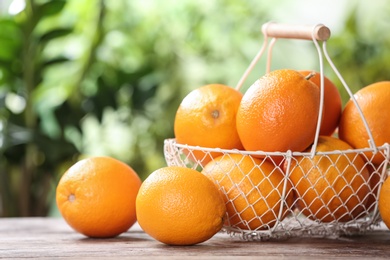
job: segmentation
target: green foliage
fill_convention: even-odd
[[[385,1],[380,1],[367,4],[360,3],[348,13],[345,25],[341,34],[331,38],[328,45],[329,53],[351,91],[355,93],[360,89],[375,82],[389,80],[389,74],[386,68],[390,68],[390,49],[385,46],[390,46],[390,34],[386,33],[390,27],[387,17],[390,10],[390,5]],[[329,74],[329,76],[339,87],[344,103],[348,101],[350,97],[334,74]]]
[[[55,27],[50,30],[39,30],[41,23],[60,13],[65,5],[65,1],[50,1],[43,3],[37,3],[33,1],[27,1],[23,12],[14,17],[3,17],[0,21],[0,27],[5,28],[0,35],[0,44],[2,51],[0,55],[0,101],[3,105],[0,110],[1,140],[5,140],[0,144],[1,160],[1,168],[0,175],[2,208],[0,212],[4,216],[25,215],[41,215],[47,212],[47,197],[51,189],[51,180],[55,171],[61,164],[72,158],[77,151],[76,147],[65,139],[63,134],[53,139],[45,133],[39,125],[43,120],[36,108],[36,104],[33,99],[34,92],[42,83],[46,69],[53,64],[68,61],[68,59],[56,57],[55,62],[43,56],[43,52],[49,42],[70,34],[72,30],[68,28]]]
[[[252,26],[265,20],[260,13],[253,13],[254,0],[243,6],[228,0],[212,3],[205,1],[162,2],[158,1],[48,1],[30,0],[20,14],[1,18],[0,52],[1,120],[1,179],[1,192],[2,208],[0,214],[4,216],[35,215],[46,215],[53,200],[54,188],[59,178],[66,168],[83,156],[106,155],[115,157],[128,163],[144,178],[155,169],[165,165],[162,148],[164,139],[173,137],[173,125],[174,115],[181,99],[188,91],[205,83],[216,82],[235,84],[252,53],[241,48],[241,39],[249,35],[258,41],[259,33],[253,33]],[[245,15],[250,17],[244,30],[236,30],[236,23]],[[233,15],[225,16],[226,11]]]

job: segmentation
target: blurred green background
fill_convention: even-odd
[[[390,19],[390,2],[385,0],[371,1],[342,0],[322,1],[301,0],[297,1],[277,0],[273,1],[193,0],[174,1],[144,0],[111,1],[97,0],[0,0],[0,217],[58,215],[54,200],[57,182],[66,169],[82,157],[97,155],[108,155],[124,161],[133,167],[143,179],[156,169],[165,165],[163,154],[163,140],[173,136],[174,114],[181,100],[190,90],[209,83],[220,83],[235,86],[262,43],[261,25],[270,20],[292,24],[326,24],[333,33],[327,44],[330,56],[353,92],[375,81],[389,80],[390,56]],[[279,40],[274,48],[272,68],[319,69],[318,58],[312,43],[308,41]],[[266,71],[263,58],[245,83],[243,91]],[[344,102],[349,98],[336,76],[325,63],[326,75],[339,86]]]

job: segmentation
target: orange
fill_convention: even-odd
[[[387,178],[384,182],[380,190],[379,199],[379,211],[382,219],[386,226],[390,229],[390,178]]]
[[[338,89],[332,81],[324,75],[324,93],[323,110],[323,114],[320,129],[320,135],[327,135],[329,136],[333,134],[338,126],[340,120],[342,109],[342,101],[341,96]],[[319,87],[321,86],[321,74],[318,72],[306,70],[300,71],[300,73],[305,76],[309,75],[314,72],[316,74],[309,79]]]
[[[377,205],[379,195],[378,194],[378,190],[382,180],[381,177],[383,173],[383,166],[370,165],[366,165],[369,172],[369,176],[370,192],[367,200],[366,207],[368,212],[370,212],[374,210],[376,205]]]
[[[365,208],[366,202],[370,188],[368,182],[369,174],[364,161],[360,155],[356,153],[328,153],[331,151],[343,151],[353,149],[350,145],[334,137],[320,136],[318,142],[316,153],[325,152],[326,155],[320,154],[315,155],[312,159],[310,155],[304,156],[297,156],[292,158],[291,165],[290,178],[296,190],[298,197],[297,205],[304,215],[311,219],[323,222],[345,222],[360,217]]]
[[[225,154],[208,163],[204,168],[202,172],[212,180],[224,195],[223,197],[226,203],[228,216],[227,225],[236,228],[247,230],[253,230],[268,229],[272,227],[277,223],[283,220],[290,211],[293,200],[292,186],[288,179],[284,176],[281,170],[265,159],[254,158],[248,155],[234,154]]]
[[[128,230],[136,221],[135,202],[137,193],[141,184],[141,180],[133,169],[126,164],[113,158],[107,157],[93,157],[81,160],[69,168],[60,179],[56,191],[56,200],[59,211],[65,220],[72,228],[88,237],[114,237]]]
[[[237,112],[237,130],[242,143],[246,150],[260,150],[268,152],[278,151],[283,152],[290,150],[295,151],[302,151],[312,144],[314,140],[319,108],[320,92],[318,87],[298,72],[294,70],[282,69],[284,70],[276,70],[266,74],[249,87],[243,97]]]
[[[213,183],[206,176],[195,170],[188,168],[176,166],[168,166],[157,170],[150,174],[143,183],[139,191],[136,201],[136,208],[138,223],[145,232],[157,240],[163,243],[173,245],[191,245],[203,242],[209,239],[221,229],[223,225],[226,212],[226,208],[220,193]]]
[[[381,146],[386,143],[390,143],[390,112],[389,108],[390,100],[390,81],[383,81],[374,83],[363,88],[356,92],[354,96],[362,111],[373,136],[376,146]],[[357,108],[352,100],[349,100],[346,105],[343,111],[339,126],[339,138],[347,142],[355,148],[369,148],[369,136],[364,125],[363,120],[359,113]],[[378,153],[366,152],[367,159],[378,165],[386,159],[383,153]]]
[[[242,98],[242,93],[228,86],[220,84],[210,84],[191,91],[182,101],[176,113],[174,124],[174,130],[176,141],[181,144],[213,148],[234,149],[243,149],[236,128],[236,115],[238,107]],[[221,154],[215,152],[206,155],[203,151],[194,151],[190,157],[201,162],[203,166],[214,157]]]

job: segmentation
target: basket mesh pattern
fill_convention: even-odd
[[[380,165],[374,165],[371,161],[372,155],[365,150],[356,150],[336,151],[317,153],[314,158],[308,153],[300,153],[294,152],[280,153],[250,152],[246,151],[214,149],[190,146],[176,143],[174,139],[166,139],[164,145],[164,153],[166,161],[169,166],[180,166],[195,169],[202,172],[211,178],[224,196],[228,212],[223,230],[233,236],[237,236],[245,240],[256,240],[281,239],[296,236],[334,236],[359,234],[371,229],[378,225],[381,219],[378,211],[378,195],[380,187],[389,174],[389,163],[390,145],[386,144],[377,148],[378,152],[384,159]],[[218,159],[211,159],[210,153],[219,152]],[[214,175],[208,175],[208,171],[216,171],[220,173],[216,179]],[[217,160],[223,158],[223,163]],[[201,152],[205,156],[198,156]]]

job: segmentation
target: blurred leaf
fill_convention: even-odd
[[[84,111],[79,108],[81,107],[75,107],[70,105],[70,103],[66,101],[67,102],[65,102],[55,109],[54,114],[55,112],[55,117],[57,118],[59,126],[63,129],[64,129],[68,126],[72,126],[79,130],[80,130],[80,123],[82,119],[85,115]]]
[[[20,31],[20,29],[17,24],[13,21],[8,19],[2,19],[4,20],[0,20],[0,59],[5,60],[13,60],[18,53],[21,45],[22,45],[22,39]]]
[[[116,88],[107,84],[106,83],[102,77],[97,78],[98,94],[86,98],[85,102],[84,107],[89,107],[89,110],[86,112],[96,115],[99,120],[101,120],[103,115],[104,109],[107,107],[111,107],[115,109],[117,108],[116,96],[117,90]]]
[[[56,57],[49,60],[44,61],[43,65],[42,63],[43,68],[49,66],[61,63],[70,61],[70,59],[66,57],[62,56],[58,57]]]
[[[0,39],[11,39],[15,42],[21,41],[21,33],[19,25],[15,22],[15,20],[5,18],[1,18],[3,19],[0,19],[0,29],[1,27],[0,34]]]
[[[73,30],[72,28],[60,28],[58,29],[54,29],[42,35],[39,40],[42,44],[44,44],[51,40],[61,37],[69,35]]]
[[[10,61],[5,59],[1,58],[1,53],[0,56],[0,70],[1,68],[1,67],[8,68],[8,67],[10,63]]]
[[[42,18],[58,14],[59,13],[62,11],[66,3],[66,1],[60,0],[51,0],[53,1],[49,1],[41,5],[37,6],[36,12],[36,16],[40,18]]]
[[[159,79],[156,73],[151,74],[141,77],[139,82],[134,89],[132,99],[132,103],[134,107],[134,109],[139,110],[145,110],[145,105],[150,98],[155,96],[155,94],[159,85]]]
[[[31,130],[19,125],[17,125],[11,122],[0,121],[1,128],[0,131],[0,140],[4,140],[0,144],[0,151],[5,151],[15,146],[28,143],[32,140],[32,135]]]
[[[18,46],[17,46],[11,42],[3,40],[0,40],[0,59],[2,59],[4,61],[12,61],[15,57],[17,54]]]

